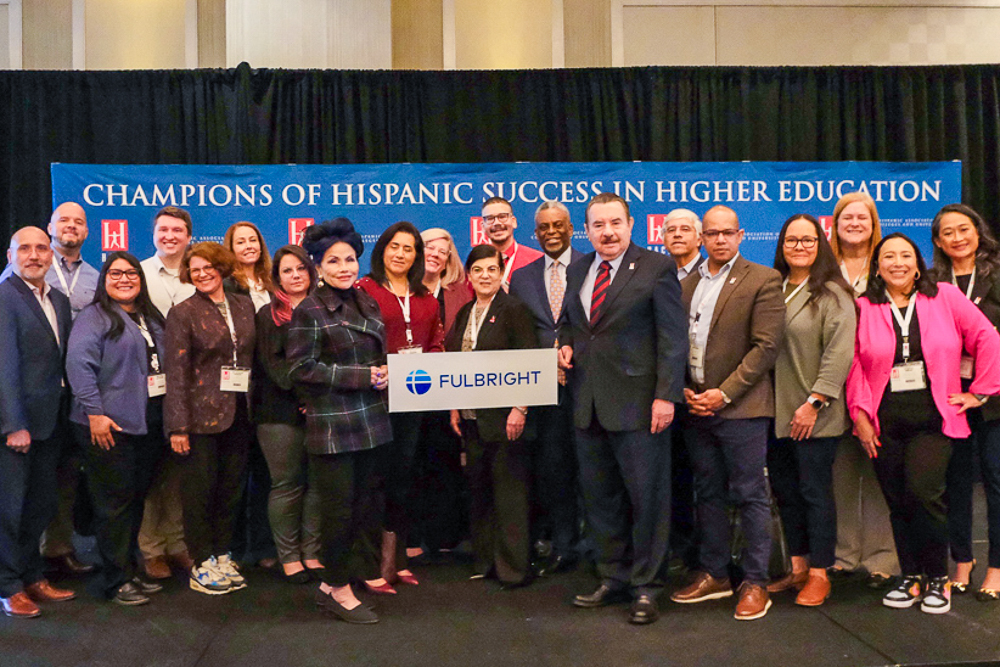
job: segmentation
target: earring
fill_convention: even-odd
[[[918,270],[915,275],[914,280],[915,281],[919,280],[920,276],[920,274],[919,270]]]

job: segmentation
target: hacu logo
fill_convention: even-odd
[[[474,247],[478,245],[489,243],[483,223],[483,218],[480,216],[474,216],[470,218],[470,244]]]
[[[828,215],[826,216],[818,216],[818,220],[821,226],[825,233],[828,240],[831,239],[832,232],[833,228],[833,217]]]
[[[663,241],[662,228],[667,216],[666,214],[649,214],[647,217],[647,244],[652,245],[663,245]]]
[[[106,219],[102,221],[102,252],[128,251],[128,220],[110,220]]]
[[[314,225],[314,218],[288,218],[288,243],[294,245],[301,245],[305,230],[309,226]]]
[[[432,383],[432,379],[429,373],[423,370],[414,370],[407,375],[406,382],[406,386],[409,392],[415,395],[421,395],[425,394],[430,390]]]

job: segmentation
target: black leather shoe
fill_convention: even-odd
[[[643,594],[638,596],[633,602],[630,608],[629,615],[629,623],[640,625],[650,624],[655,622],[659,617],[658,607],[656,601],[652,596]]]
[[[370,608],[363,604],[361,604],[349,610],[338,602],[331,596],[317,589],[316,594],[316,604],[322,611],[331,613],[347,623],[356,624],[374,624],[378,622],[379,618]]]
[[[574,597],[573,605],[582,608],[595,608],[605,606],[618,601],[622,601],[626,599],[626,593],[622,590],[616,590],[612,588],[606,583],[602,583],[594,592],[586,595],[578,595]]]
[[[112,599],[115,603],[126,606],[136,606],[145,604],[150,601],[149,597],[141,591],[139,587],[134,583],[129,581],[118,588],[115,595]]]
[[[95,565],[84,563],[78,560],[75,554],[71,553],[62,556],[51,558],[46,558],[48,569],[62,574],[68,576],[78,576],[91,573],[97,569]]]
[[[542,564],[538,569],[538,575],[544,577],[575,570],[577,563],[576,559],[557,554],[552,557]]]
[[[139,576],[135,576],[132,580],[132,582],[141,592],[147,596],[161,592],[164,588],[161,584],[151,581],[144,580]]]

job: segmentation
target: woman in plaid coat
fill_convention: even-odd
[[[384,394],[387,378],[384,326],[376,300],[354,287],[364,243],[348,219],[340,218],[309,228],[302,243],[316,265],[324,283],[297,307],[292,319],[287,348],[291,379],[306,407],[306,446],[313,478],[321,494],[321,527],[325,568],[316,604],[349,623],[375,624],[379,617],[358,601],[350,586],[351,579],[371,579],[378,576],[378,563],[364,563],[362,572],[352,568],[352,554],[368,553],[354,546],[362,538],[377,539],[378,526],[372,513],[376,455],[373,450],[393,439]]]

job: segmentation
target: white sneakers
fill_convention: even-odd
[[[239,572],[234,561],[227,554],[217,558],[213,556],[192,568],[189,580],[189,585],[192,590],[209,595],[220,595],[229,593],[246,587],[245,579]]]

